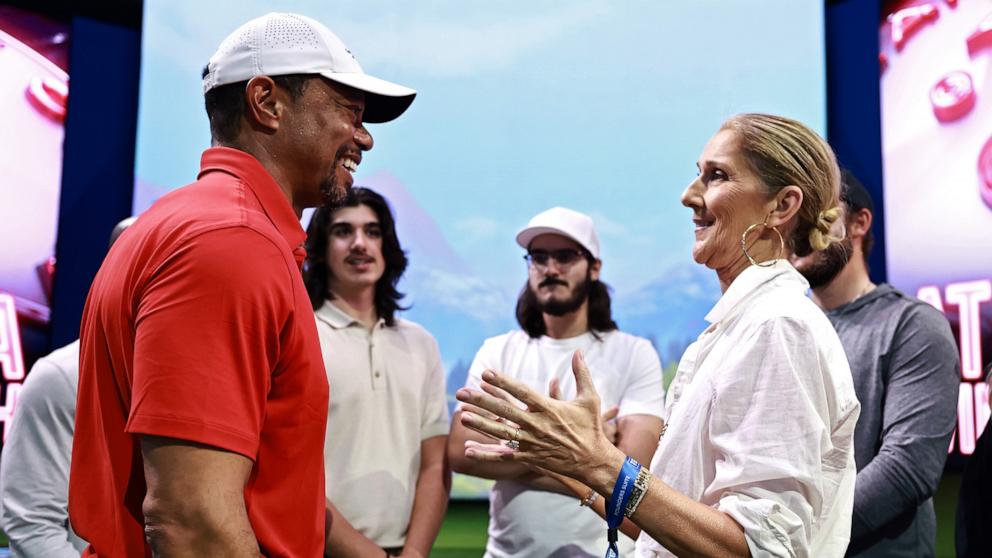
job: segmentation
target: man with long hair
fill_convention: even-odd
[[[344,199],[316,211],[308,231],[305,282],[314,312],[327,376],[332,389],[324,447],[326,496],[333,516],[327,549],[338,557],[362,557],[386,554],[422,558],[428,557],[447,507],[450,478],[445,459],[448,424],[444,373],[436,340],[419,325],[396,316],[403,295],[396,288],[408,262],[396,234],[393,216],[385,199],[369,189],[357,187],[349,191]]]
[[[609,288],[600,279],[599,241],[591,217],[566,208],[556,207],[536,215],[516,237],[517,243],[527,251],[528,279],[517,302],[516,315],[521,329],[486,340],[471,365],[466,386],[478,389],[484,370],[495,370],[528,383],[532,387],[546,393],[553,382],[559,395],[567,400],[575,396],[575,383],[570,367],[573,352],[581,350],[594,373],[609,431],[616,445],[642,463],[650,463],[661,432],[664,395],[661,366],[656,352],[647,340],[621,332],[612,318]],[[461,424],[457,412],[448,445],[448,456],[455,471],[496,480],[492,490],[486,557],[548,557],[600,555],[607,546],[601,518],[591,510],[580,510],[576,498],[560,482],[520,464],[471,461],[465,458],[465,441],[493,442]],[[596,495],[592,492],[580,503],[587,506]],[[632,548],[633,542],[626,538],[626,550]]]
[[[947,319],[933,307],[886,284],[875,284],[870,280],[867,259],[873,245],[872,226],[874,207],[870,194],[851,172],[842,172],[841,202],[845,239],[821,251],[794,260],[795,267],[810,283],[813,301],[823,309],[836,330],[847,355],[861,409],[854,436],[857,473],[850,543],[847,556],[882,557],[918,557],[935,555],[936,521],[932,498],[940,480],[955,423],[959,376],[958,352]]]

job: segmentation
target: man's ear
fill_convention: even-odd
[[[860,239],[866,235],[870,229],[873,221],[873,216],[870,210],[863,208],[848,217],[846,227],[847,231],[847,235],[851,240]]]
[[[277,87],[274,81],[269,76],[256,76],[247,81],[245,93],[248,123],[254,128],[270,133],[276,132],[285,113],[287,99],[284,91]]]
[[[590,265],[590,276],[592,280],[597,281],[599,280],[601,267],[602,267],[602,261],[596,258]]]

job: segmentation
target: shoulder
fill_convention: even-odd
[[[246,283],[263,284],[267,281],[277,281],[285,287],[296,271],[295,263],[283,240],[263,229],[242,224],[225,224],[199,230],[187,236],[178,244],[171,258],[192,263],[188,270],[192,273],[206,275],[205,279],[222,279],[227,283]]]
[[[400,335],[415,345],[433,348],[437,348],[437,343],[436,339],[428,330],[418,323],[401,318],[396,318],[393,326],[390,326],[394,333]]]
[[[531,339],[526,333],[520,330],[515,330],[485,339],[476,353],[475,362],[483,362],[493,365],[503,361],[506,353],[518,350],[526,345]]]
[[[625,351],[636,350],[653,349],[653,345],[648,339],[618,330],[614,330],[607,332],[596,332],[600,337],[602,343],[610,347]]]
[[[74,404],[78,382],[79,360],[79,340],[76,341],[53,352],[35,362],[25,380],[19,395],[19,403],[23,405],[30,405],[35,398],[47,400],[57,400],[66,399]]]

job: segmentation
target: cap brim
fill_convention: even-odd
[[[546,226],[536,226],[522,229],[516,236],[516,240],[519,246],[525,249],[529,249],[530,243],[537,237],[544,234],[554,234],[566,237],[572,240],[587,250],[589,249],[576,239],[570,234],[560,229]]]
[[[322,75],[328,79],[359,90],[366,93],[366,103],[363,121],[369,123],[381,123],[390,121],[402,115],[412,103],[416,95],[416,91],[406,87],[362,73],[327,73]]]

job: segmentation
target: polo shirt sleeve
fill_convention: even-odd
[[[428,366],[424,391],[426,397],[421,424],[421,441],[437,436],[447,435],[450,429],[444,368],[441,362],[440,353],[436,340],[424,331],[426,339],[428,362]]]
[[[662,370],[660,360],[657,353],[648,341],[644,339],[637,339],[632,351],[628,366],[628,382],[619,404],[619,417],[638,414],[648,415],[664,418],[664,401],[665,395]]]
[[[752,556],[809,556],[814,520],[820,515],[826,495],[839,489],[824,480],[832,477],[826,473],[846,467],[851,449],[832,446],[832,425],[826,424],[830,395],[822,379],[829,374],[825,367],[835,365],[821,359],[813,333],[803,322],[789,318],[775,318],[759,326],[754,333],[737,343],[737,348],[723,365],[724,373],[713,379],[713,411],[707,436],[715,459],[713,480],[706,490],[719,499],[718,507],[742,526]]]
[[[186,241],[160,265],[137,299],[132,396],[126,431],[133,434],[145,434],[197,442],[256,458],[267,396],[283,337],[291,334],[293,283],[287,257],[274,241],[247,227],[232,227],[203,233]]]

